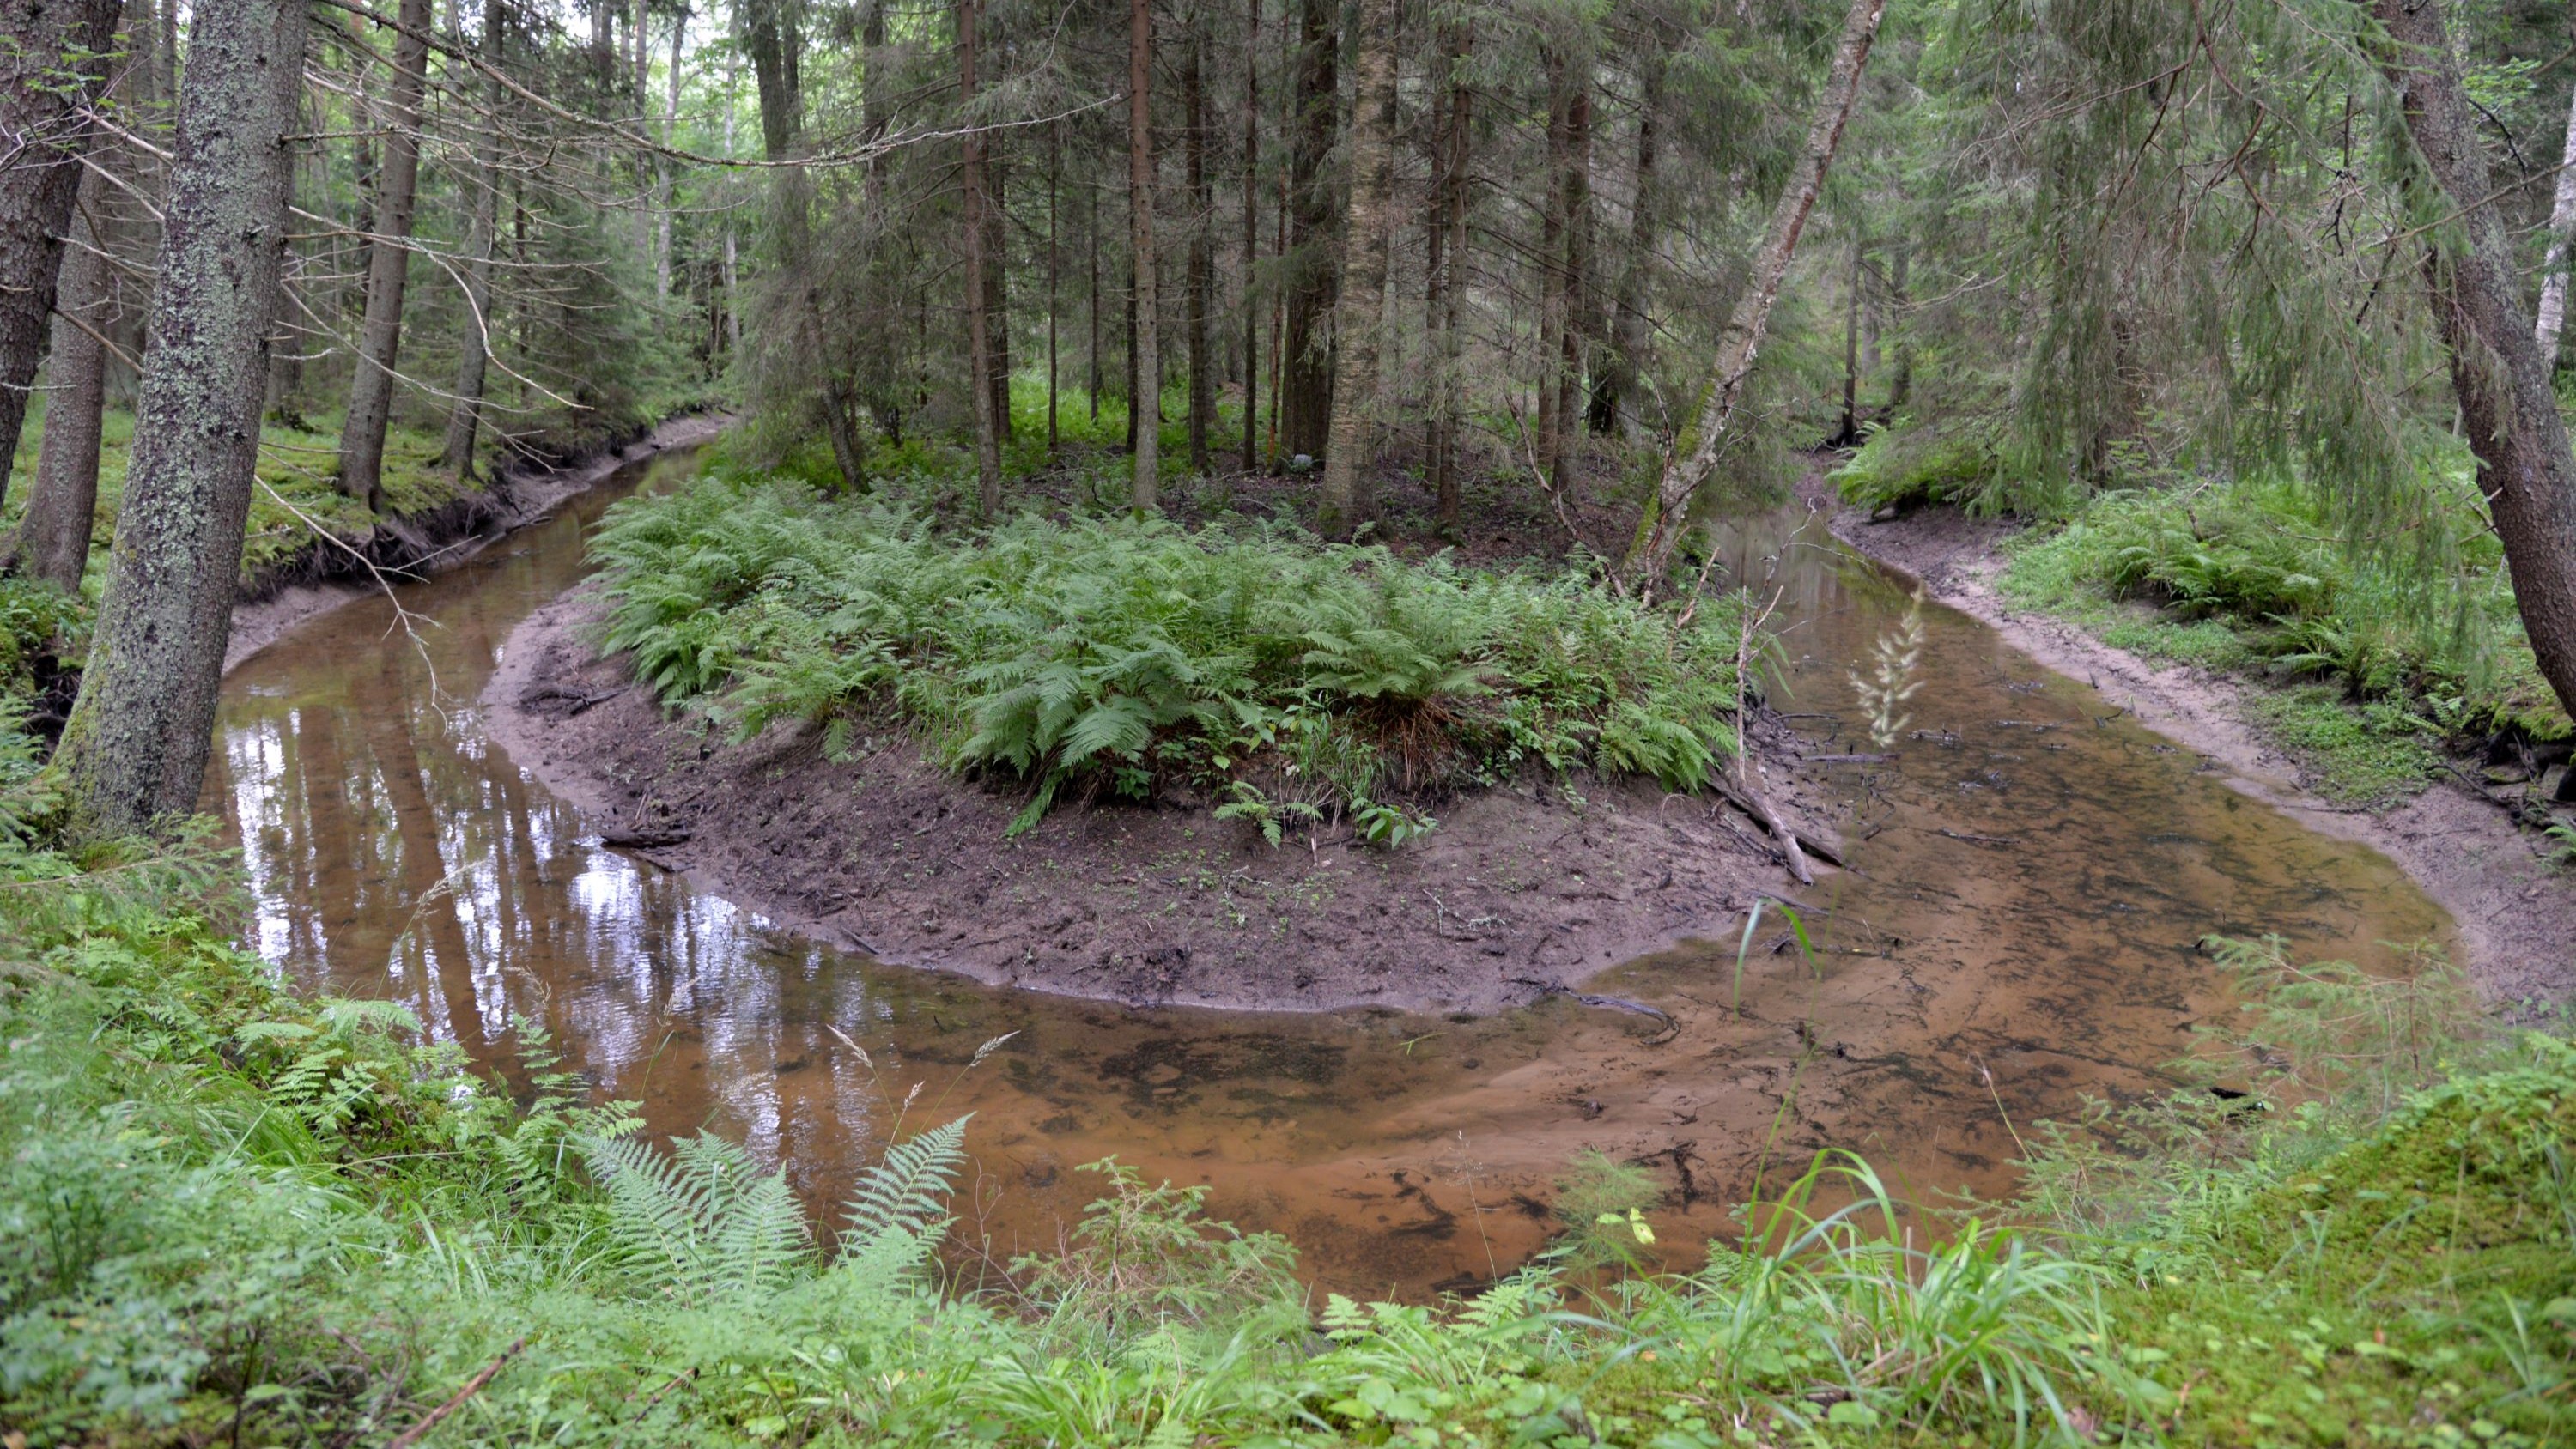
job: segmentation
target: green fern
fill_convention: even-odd
[[[810,1262],[809,1238],[801,1211],[780,1173],[762,1171],[740,1147],[708,1132],[677,1142],[667,1157],[639,1137],[582,1136],[575,1145],[606,1193],[611,1254],[645,1292],[689,1302],[775,1294],[790,1285]]]
[[[890,1287],[925,1261],[947,1224],[945,1202],[964,1157],[964,1135],[971,1113],[888,1147],[881,1161],[861,1175],[848,1204],[834,1271],[837,1276],[879,1288]]]
[[[1400,559],[1384,548],[1329,545],[1276,525],[1185,530],[1159,519],[1061,523],[1025,516],[970,535],[938,534],[922,515],[870,501],[827,501],[794,481],[713,479],[678,493],[618,503],[594,544],[609,608],[603,647],[630,652],[633,670],[668,703],[694,703],[744,737],[779,719],[824,726],[826,750],[841,752],[859,720],[910,726],[945,767],[1023,783],[1031,793],[1009,829],[1028,830],[1067,794],[1150,799],[1169,780],[1221,797],[1237,782],[1289,790],[1323,811],[1382,796],[1381,760],[1410,792],[1504,778],[1525,767],[1650,774],[1674,788],[1698,789],[1732,744],[1736,602],[1717,599],[1684,615],[1637,606],[1584,575],[1499,575]]]

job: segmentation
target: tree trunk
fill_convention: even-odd
[[[725,340],[728,356],[739,356],[742,344],[738,244],[732,209],[725,213],[722,241],[722,282],[725,298]],[[733,156],[735,125],[734,88],[738,79],[738,57],[734,54],[728,54],[726,79],[726,106],[722,135],[723,154],[729,161]],[[496,0],[485,0],[486,5]]]
[[[1131,504],[1140,513],[1156,510],[1159,461],[1159,363],[1154,232],[1155,181],[1150,106],[1150,76],[1153,44],[1151,0],[1131,0],[1129,30],[1129,179],[1134,285],[1134,393],[1129,403],[1134,440]]]
[[[1678,440],[1639,526],[1623,571],[1641,596],[1647,598],[1669,570],[1692,505],[1734,440],[1737,408],[1765,335],[1769,315],[1848,120],[1887,0],[1852,0],[1827,79],[1819,95],[1803,151],[1776,205],[1746,284],[1723,332],[1692,430]]]
[[[1557,412],[1567,319],[1564,259],[1569,86],[1567,78],[1569,66],[1556,46],[1544,51],[1543,68],[1547,72],[1550,102],[1545,131],[1545,167],[1542,187],[1540,240],[1535,260],[1539,298],[1539,332],[1533,415],[1537,469],[1551,482],[1562,477],[1559,464],[1563,430]]]
[[[673,179],[668,156],[655,156],[655,237],[656,297],[666,303],[671,295],[673,275]],[[666,100],[659,137],[666,146],[675,143],[681,91],[686,26],[691,13],[684,5],[673,17]]]
[[[1191,209],[1186,265],[1186,319],[1189,380],[1187,442],[1192,473],[1204,477],[1210,470],[1208,438],[1215,402],[1208,329],[1213,273],[1210,227],[1213,208],[1212,190],[1206,163],[1207,118],[1203,82],[1203,36],[1194,17],[1184,60],[1185,174]]]
[[[2440,6],[2429,0],[2374,0],[2374,11],[2394,45],[2381,64],[2402,98],[2407,124],[2441,197],[2437,211],[2456,214],[2456,221],[2434,229],[2427,265],[2435,319],[2451,360],[2463,427],[2478,464],[2478,480],[2509,567],[2519,609],[2539,667],[2565,709],[2576,713],[2576,462],[2553,390],[2551,362],[2521,313],[2520,285]]]
[[[1888,286],[1889,324],[1894,330],[1893,370],[1881,419],[1892,422],[1909,400],[1913,369],[1911,335],[1905,316],[1908,299],[1910,248],[1900,239],[1894,246],[1895,253]]]
[[[844,491],[859,492],[866,488],[865,468],[844,371],[835,364],[822,319],[819,290],[812,264],[810,182],[803,168],[787,168],[777,173],[772,197],[780,257],[793,312],[790,322],[822,377],[822,414]],[[738,10],[753,67],[761,114],[765,157],[772,160],[792,159],[802,152],[801,33],[788,0],[750,0]]]
[[[2571,90],[2570,110],[2562,152],[2562,169],[2557,173],[2549,230],[2549,239],[2542,268],[2543,278],[2537,313],[2536,338],[2542,358],[2554,371],[2564,319],[2568,286],[2568,257],[2571,234],[2576,234],[2576,90]]]
[[[475,185],[469,220],[465,277],[466,318],[460,343],[458,371],[441,464],[461,480],[471,479],[485,393],[491,342],[491,284],[497,239],[499,176],[497,134],[487,131],[477,139]],[[500,0],[483,0],[483,58],[497,70],[503,62],[505,8]],[[486,86],[487,103],[498,112],[504,92],[497,80]]]
[[[1858,410],[1859,340],[1862,306],[1864,248],[1856,228],[1850,246],[1846,304],[1846,330],[1843,353],[1844,371],[1840,419],[1836,433],[1826,441],[1830,447],[1849,447],[1859,441]]]
[[[1086,233],[1088,266],[1087,341],[1087,386],[1089,421],[1096,428],[1099,416],[1101,386],[1099,309],[1100,305],[1099,267],[1101,239],[1098,224],[1098,185],[1094,183],[1086,186]]]
[[[1649,28],[1640,59],[1640,108],[1630,227],[1613,307],[1612,344],[1592,395],[1591,409],[1596,432],[1617,425],[1633,443],[1643,438],[1637,395],[1651,354],[1652,336],[1647,313],[1659,229],[1658,158],[1659,123],[1666,73],[1666,49],[1660,29]]]
[[[1337,360],[1333,379],[1331,415],[1318,514],[1318,529],[1330,537],[1348,537],[1369,515],[1372,502],[1366,480],[1372,452],[1368,417],[1374,407],[1382,338],[1388,248],[1393,219],[1391,188],[1393,115],[1396,101],[1396,0],[1363,0],[1358,16],[1357,91],[1350,144],[1350,189],[1335,324]]]
[[[1333,0],[1304,0],[1301,16],[1298,81],[1290,127],[1293,144],[1289,181],[1292,197],[1290,251],[1281,259],[1286,301],[1283,375],[1273,401],[1281,416],[1282,450],[1294,455],[1324,452],[1332,398],[1333,340],[1323,334],[1335,310],[1334,206],[1328,164],[1336,139],[1338,4]]]
[[[1,4],[0,83],[0,253],[0,498],[5,491],[33,382],[46,345],[67,228],[81,184],[83,154],[94,139],[84,113],[103,86],[120,0],[7,0]],[[63,84],[62,71],[76,72],[77,84]]]
[[[302,0],[233,0],[196,11],[159,255],[153,323],[116,539],[82,689],[57,754],[77,833],[115,835],[168,823],[195,810],[203,782],[257,456],[260,412],[287,232],[286,200],[310,9]]]
[[[111,186],[95,171],[83,177],[60,275],[47,374],[49,383],[36,477],[4,569],[76,594],[80,587],[93,535],[100,459],[107,356],[105,338],[114,327],[118,310],[112,264],[104,253],[110,238],[105,222]]]
[[[1582,449],[1580,412],[1586,359],[1600,326],[1592,281],[1591,124],[1591,59],[1586,53],[1574,64],[1567,113],[1567,166],[1563,182],[1565,193],[1565,329],[1561,347],[1556,416],[1559,430],[1556,483],[1560,490],[1570,485]]]
[[[1060,119],[1049,130],[1047,214],[1047,294],[1046,317],[1047,358],[1047,450],[1051,460],[1060,446],[1058,328],[1060,255],[1059,210],[1062,123]]]
[[[1459,427],[1461,328],[1466,280],[1467,222],[1473,140],[1473,92],[1462,75],[1472,44],[1473,28],[1460,22],[1450,25],[1444,84],[1448,99],[1438,224],[1444,234],[1439,271],[1440,292],[1436,316],[1432,321],[1436,340],[1433,366],[1432,477],[1438,519],[1444,530],[1454,531],[1460,523],[1461,500],[1455,460]]]
[[[1241,467],[1247,474],[1258,467],[1257,424],[1259,389],[1259,290],[1255,283],[1258,260],[1259,41],[1262,0],[1247,0],[1242,121],[1241,183],[1242,215],[1241,369],[1243,380]]]
[[[420,115],[426,80],[431,0],[401,0],[393,49],[382,164],[367,281],[366,306],[339,450],[341,491],[379,513],[383,512],[382,462],[395,382],[410,252],[405,243],[411,234],[417,187]]]
[[[984,136],[971,129],[963,139],[962,191],[969,354],[969,385],[975,422],[979,514],[986,519],[997,518],[1002,503],[997,415],[991,385],[991,350],[988,314],[989,288],[985,254],[988,238],[985,216]],[[981,0],[959,0],[956,17],[962,115],[969,126],[974,125],[977,84],[977,29]]]
[[[1007,218],[1006,169],[999,151],[1001,132],[987,139],[985,154],[985,238],[983,272],[989,349],[985,385],[990,395],[997,446],[1008,446],[1013,436],[1010,396],[1011,359],[1007,275]]]

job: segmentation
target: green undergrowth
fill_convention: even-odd
[[[719,474],[680,492],[617,504],[594,543],[610,608],[606,638],[668,702],[697,701],[742,737],[784,720],[818,727],[836,752],[875,722],[916,730],[942,766],[1029,785],[1023,829],[1061,798],[1197,792],[1277,839],[1283,825],[1337,811],[1390,845],[1428,825],[1415,803],[1537,769],[1648,776],[1678,790],[1698,789],[1733,748],[1737,604],[1712,598],[1689,617],[1640,608],[1582,574],[1491,573],[1398,556],[1383,547],[1329,545],[1277,524],[1222,523],[1199,530],[1117,516],[1059,521],[1028,514],[974,533],[941,532],[924,514],[876,499],[832,501],[791,479]]]
[[[317,414],[300,427],[271,420],[263,424],[259,488],[254,490],[246,531],[241,577],[247,583],[295,559],[312,545],[314,524],[344,539],[363,540],[378,521],[361,502],[341,494],[332,480],[337,466],[338,420]],[[388,431],[383,478],[389,512],[400,515],[426,512],[455,500],[464,493],[452,475],[436,466],[445,446],[441,435],[397,426]],[[94,595],[102,585],[136,423],[131,410],[110,410],[103,419],[98,514],[85,588]],[[13,468],[5,507],[0,507],[0,531],[16,528],[28,489],[33,486],[41,444],[42,402],[32,403]]]
[[[778,1176],[718,1135],[648,1145],[629,1107],[594,1101],[536,1023],[516,1023],[506,1077],[478,1073],[395,1004],[303,995],[234,944],[236,865],[194,837],[174,848],[99,845],[78,856],[0,846],[0,1353],[0,1424],[30,1444],[381,1444],[454,1401],[428,1444],[1555,1446],[2149,1444],[2535,1446],[2569,1442],[2576,1290],[2576,1048],[2553,1036],[2473,1037],[2457,976],[2427,957],[2386,975],[2289,962],[2272,943],[2220,947],[2256,1011],[2206,1062],[2265,1061],[2247,1096],[2221,1101],[2196,1088],[2033,1135],[2030,1196],[1935,1221],[1905,1209],[1859,1159],[1829,1155],[1768,1192],[1692,1272],[1659,1269],[1660,1185],[1640,1169],[1594,1156],[1568,1165],[1557,1251],[1473,1298],[1405,1305],[1310,1297],[1286,1242],[1207,1221],[1202,1195],[1096,1165],[1099,1198],[1057,1252],[962,1272],[932,1254],[974,1123],[885,1104],[894,1143],[814,1225]]]
[[[1070,485],[1067,491],[1086,504],[1106,507],[1127,499],[1132,483],[1132,458],[1125,452],[1129,402],[1106,392],[1095,403],[1084,387],[1061,384],[1056,399],[1054,448],[1050,449],[1047,393],[1042,373],[1023,373],[1012,378],[1009,427],[1000,451],[1001,473],[1011,481],[1046,476]],[[972,438],[952,435],[909,433],[898,439],[878,432],[869,434],[864,465],[868,487],[878,497],[927,509],[971,508],[976,484]],[[709,445],[710,465],[724,472],[760,472],[801,481],[819,493],[834,493],[841,485],[840,469],[827,439],[800,419],[755,417]],[[1158,475],[1168,484],[1190,478],[1186,388],[1173,388],[1162,398]],[[1212,467],[1239,461],[1242,421],[1239,402],[1219,399],[1207,433]]]
[[[1938,425],[1909,418],[1892,425],[1869,428],[1860,448],[1830,475],[1844,501],[1878,511],[1902,511],[1929,505],[1954,506],[1976,517],[2003,512],[2032,512],[2049,499],[2027,497],[2008,482],[2015,476],[2001,457],[2001,425],[1974,417]]]
[[[2382,802],[2416,791],[2441,765],[2441,747],[2503,734],[2522,739],[2563,738],[2570,726],[2537,672],[2492,534],[2464,525],[2435,561],[2363,558],[2340,543],[2311,495],[2290,485],[2239,484],[2105,493],[2057,524],[2036,527],[2007,544],[2011,562],[1998,584],[2011,603],[2070,618],[2117,648],[2268,683],[2248,704],[2253,721],[2300,762],[2313,787],[2349,803]]]

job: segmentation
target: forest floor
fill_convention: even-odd
[[[1812,506],[1835,508],[1834,534],[1872,559],[1922,581],[1929,596],[1993,627],[2011,644],[2054,670],[2088,682],[2146,726],[2226,767],[2229,784],[2323,834],[2369,844],[2407,871],[2457,922],[2468,959],[2461,963],[2487,999],[2513,1017],[2538,1017],[2576,994],[2576,875],[2550,865],[2546,839],[2518,825],[2507,804],[2448,769],[2421,791],[2368,806],[2339,803],[2319,791],[2301,764],[2262,724],[2263,706],[2281,691],[2258,680],[2150,659],[2106,643],[2076,621],[2012,605],[1998,584],[2009,563],[2003,546],[2021,527],[2009,521],[1973,519],[1947,507],[1926,507],[1880,522],[1866,508],[1842,506],[1820,470],[1800,483]]]
[[[544,519],[568,497],[590,488],[628,464],[663,451],[703,443],[718,434],[730,419],[719,414],[691,414],[670,419],[641,437],[556,468],[507,468],[477,489],[453,492],[383,519],[343,528],[319,519],[331,537],[315,537],[310,523],[293,522],[304,542],[246,568],[242,602],[234,609],[223,667],[228,671],[306,620],[382,590],[381,580],[416,578],[453,566],[513,530]]]
[[[514,632],[482,701],[487,732],[546,787],[649,845],[638,852],[655,864],[699,874],[733,898],[778,920],[898,964],[954,971],[987,982],[1133,1004],[1320,1011],[1357,1006],[1484,1013],[1521,1003],[1683,940],[1718,936],[1760,896],[1793,887],[1761,829],[1708,796],[1669,794],[1649,782],[1534,783],[1459,796],[1438,809],[1439,829],[1399,850],[1363,846],[1338,824],[1270,846],[1246,823],[1214,818],[1209,800],[1060,808],[1016,840],[1004,835],[1025,794],[956,780],[925,759],[911,733],[886,727],[838,763],[826,757],[818,734],[781,726],[739,745],[695,720],[668,717],[619,656],[595,657],[596,596],[585,588],[542,608]],[[1823,813],[1786,794],[1776,802],[1819,838]],[[1756,724],[1756,750],[1780,732]]]

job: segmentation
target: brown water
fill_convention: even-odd
[[[2210,931],[2279,931],[2312,953],[2382,960],[2378,943],[2447,937],[2449,922],[2389,862],[2364,848],[2315,835],[2228,789],[2194,757],[2125,722],[2091,689],[2046,672],[1966,616],[1926,606],[1922,689],[1896,762],[1818,765],[1829,796],[1852,801],[1851,864],[1806,893],[1819,954],[1811,965],[1766,918],[1739,982],[1734,942],[1675,950],[1607,972],[1591,989],[1657,1003],[1681,1025],[1667,1042],[1645,1020],[1563,1002],[1471,1021],[1362,1012],[1310,1017],[1123,1008],[999,990],[871,962],[782,932],[704,885],[596,847],[589,822],[534,783],[480,733],[473,705],[513,624],[580,578],[583,534],[613,497],[685,476],[686,460],[667,459],[629,473],[402,600],[434,624],[414,648],[380,599],[318,618],[228,677],[208,806],[232,819],[254,883],[256,948],[311,985],[399,999],[479,1061],[514,1066],[513,1014],[541,1020],[603,1093],[640,1101],[656,1132],[723,1131],[784,1168],[818,1209],[839,1196],[888,1135],[972,1110],[976,1169],[959,1205],[964,1241],[997,1257],[1053,1244],[1097,1183],[1077,1167],[1114,1153],[1157,1177],[1210,1185],[1212,1211],[1292,1238],[1311,1277],[1342,1291],[1419,1294],[1505,1269],[1544,1243],[1553,1178],[1578,1150],[1647,1161],[1674,1191],[1656,1221],[1674,1246],[1720,1230],[1755,1177],[1830,1145],[1858,1149],[1916,1193],[2008,1188],[2014,1124],[2157,1088],[2195,1020],[2222,1006],[2194,941]],[[1796,510],[1743,521],[1728,540],[1738,579],[1782,591],[1790,709],[1826,752],[1867,753],[1846,669],[1904,613],[1905,596]],[[969,1072],[977,1045],[1008,1031],[1018,1035]]]

